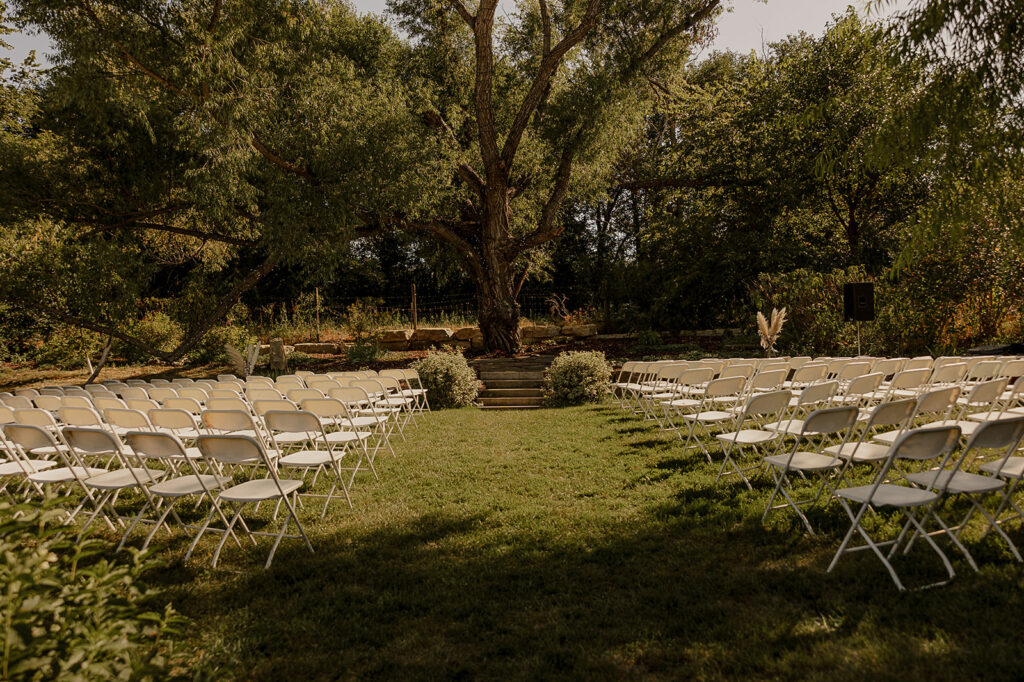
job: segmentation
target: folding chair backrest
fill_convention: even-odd
[[[919,461],[931,460],[946,456],[954,449],[960,437],[961,433],[959,426],[943,426],[939,427],[913,429],[901,435],[894,443],[890,451],[890,457],[897,459],[907,459]]]
[[[404,371],[399,369],[392,369],[388,370],[383,370],[379,372],[379,376],[384,377],[388,377],[400,380],[405,380]]]
[[[331,389],[328,394],[330,398],[338,400],[347,406],[356,406],[368,403],[370,399],[366,391],[358,387],[340,387],[342,388]]]
[[[62,405],[62,397],[43,395],[39,395],[32,399],[32,402],[36,408],[43,409],[52,412],[58,411]]]
[[[147,430],[153,428],[151,422],[147,415],[140,411],[123,408],[111,408],[104,411],[104,416],[108,423],[114,426],[121,428],[143,430]]]
[[[5,424],[15,423],[14,412],[13,408],[8,407],[4,405],[0,405],[0,425]]]
[[[15,422],[19,424],[36,426],[51,429],[56,429],[57,425],[53,417],[49,412],[35,408],[14,409]]]
[[[158,402],[165,402],[167,399],[180,397],[175,389],[168,387],[156,387],[149,389],[149,398],[155,400]]]
[[[866,428],[877,426],[883,426],[902,425],[906,423],[913,417],[918,400],[913,399],[898,400],[880,403],[871,412]]]
[[[851,429],[856,423],[859,411],[855,406],[841,406],[816,410],[811,413],[804,422],[803,429],[803,434],[832,434]]]
[[[774,390],[780,388],[788,375],[788,369],[777,369],[760,372],[753,377],[748,384],[749,390]]]
[[[264,415],[270,411],[297,411],[298,407],[289,400],[281,399],[276,400],[260,400],[253,403],[253,408],[257,415]]]
[[[62,431],[64,439],[72,448],[81,453],[95,454],[116,453],[121,453],[121,445],[115,436],[108,431],[97,428],[74,427],[65,427]]]
[[[967,380],[972,382],[985,381],[996,377],[1002,368],[1003,362],[996,360],[981,362],[974,366],[967,373]]]
[[[696,367],[704,367],[712,369],[716,376],[720,374],[724,369],[725,365],[724,361],[715,359],[702,359],[695,364]]]
[[[918,416],[923,415],[935,415],[947,412],[954,406],[961,390],[959,386],[954,386],[932,391],[924,394],[918,399],[918,403],[915,414]]]
[[[204,409],[200,402],[192,398],[177,397],[179,398],[171,398],[164,400],[163,407],[173,409],[178,409],[185,410],[195,415],[199,415]]]
[[[714,370],[709,367],[685,368],[676,379],[677,383],[684,386],[696,386],[705,384],[713,379],[714,375]]]
[[[384,388],[386,391],[397,392],[401,393],[402,387],[398,379],[392,377],[380,376],[376,379]]]
[[[733,378],[737,377],[747,379],[751,377],[754,371],[754,364],[736,364],[724,368],[720,374],[720,378]]]
[[[210,389],[208,392],[207,404],[211,399],[238,399],[240,394],[236,391],[227,389],[218,389]]]
[[[206,408],[208,410],[222,411],[225,410],[236,410],[246,412],[250,411],[247,403],[236,395],[236,397],[224,398],[212,398],[207,401]]]
[[[836,373],[835,378],[841,381],[851,381],[857,378],[867,375],[870,371],[871,363],[860,361],[852,361],[847,363]]]
[[[125,434],[125,442],[136,455],[150,459],[180,460],[187,457],[185,447],[177,437],[169,433],[133,431]]]
[[[926,368],[919,368],[917,369],[903,370],[893,377],[891,384],[894,389],[899,389],[906,390],[919,388],[927,381],[931,374],[931,370]]]
[[[760,416],[782,414],[788,407],[792,395],[790,391],[784,390],[758,394],[748,399],[744,411],[747,416]]]
[[[202,388],[194,386],[190,387],[178,388],[178,394],[180,398],[185,398],[192,399],[200,403],[206,403],[204,402],[210,398],[208,392]]]
[[[1008,379],[1004,377],[979,383],[973,386],[966,397],[966,403],[969,405],[988,405],[994,403],[1002,394],[1005,389]]]
[[[136,399],[149,399],[148,392],[143,387],[130,385],[128,387],[121,390],[120,394],[123,400]]]
[[[881,373],[884,377],[888,377],[898,373],[906,360],[905,358],[897,358],[883,359],[885,358],[877,360],[871,370],[874,373]]]
[[[903,367],[903,371],[922,369],[932,370],[933,358],[926,356],[918,356],[906,362]]]
[[[837,392],[839,384],[837,380],[833,380],[826,382],[813,384],[803,389],[800,393],[797,400],[799,405],[812,405],[831,400]]]
[[[795,383],[810,383],[824,380],[829,371],[828,365],[822,364],[808,364],[795,371],[792,380]]]
[[[255,428],[255,424],[249,412],[237,410],[207,410],[202,413],[201,417],[203,425],[208,428],[219,431],[235,431],[252,430]]]
[[[192,429],[196,429],[197,425],[193,414],[186,410],[171,408],[161,408],[150,411],[149,418],[154,427],[175,430]]]
[[[294,372],[294,375],[301,378],[305,380],[309,377],[316,376],[316,372],[305,370],[298,370]]]
[[[272,387],[274,383],[273,379],[268,377],[253,375],[248,375],[245,380],[245,385],[247,386],[260,384],[264,386]]]
[[[64,389],[57,387],[48,387],[39,389],[40,396],[57,396],[57,397],[65,395]]]
[[[285,393],[289,390],[300,388],[305,388],[305,384],[301,378],[294,376],[280,376],[275,383],[275,387],[280,393]]]
[[[127,407],[126,403],[122,399],[116,398],[98,397],[93,397],[93,403],[96,409],[102,412],[109,409],[123,409]]]
[[[340,384],[335,380],[327,377],[315,376],[307,380],[307,387],[310,389],[315,389],[326,395],[330,389],[340,387]]]
[[[370,396],[378,396],[382,394],[384,390],[380,383],[376,380],[372,379],[359,379],[351,382],[351,386],[364,389]]]
[[[1005,377],[1010,379],[1014,379],[1024,375],[1024,359],[1010,359],[1004,363],[998,373],[998,377]]]
[[[156,387],[169,387],[173,385],[170,380],[159,378],[153,378],[149,380],[150,385]]]
[[[709,382],[705,390],[705,396],[709,398],[733,396],[739,395],[742,391],[746,381],[744,377],[740,376],[734,376],[715,379]]]
[[[281,411],[271,410],[262,415],[268,430],[275,433],[290,432],[320,433],[321,429],[321,424],[317,416],[311,412],[305,411]]]
[[[1024,436],[1024,415],[1012,418],[985,422],[981,422],[968,441],[965,451],[973,449],[1007,449],[1011,454]]]
[[[202,454],[209,459],[226,464],[245,464],[262,460],[266,465],[267,461],[264,449],[258,441],[250,436],[229,434],[217,435],[204,434],[199,436],[197,440],[197,445]]]
[[[147,412],[153,409],[159,408],[160,406],[156,401],[149,399],[126,399],[125,401],[127,408]]]
[[[194,379],[182,377],[171,380],[172,385],[179,386],[188,386],[195,383]]]
[[[964,363],[947,363],[933,369],[932,375],[930,381],[933,384],[949,384],[956,383],[962,380],[966,373],[968,366]]]
[[[246,389],[246,397],[250,403],[262,400],[276,400],[282,398],[282,394],[273,388],[266,389]]]
[[[343,401],[335,398],[313,398],[302,401],[301,405],[301,409],[319,417],[332,418],[343,418],[348,417],[349,413]]]
[[[845,392],[846,396],[860,396],[877,390],[885,377],[882,373],[872,373],[855,378],[851,380]]]
[[[287,392],[287,399],[294,403],[298,404],[308,398],[324,397],[324,393],[316,388],[304,388],[300,389],[292,389]]]
[[[14,409],[32,409],[33,404],[30,398],[23,396],[16,396],[8,396],[1,399],[4,405]]]
[[[16,444],[26,452],[40,448],[49,447],[56,447],[57,443],[51,432],[44,428],[37,425],[10,423],[3,426],[3,430],[8,440]]]
[[[144,387],[148,386],[148,382],[140,379],[128,379],[124,382],[129,386],[138,387]]]
[[[82,388],[91,394],[96,393],[106,393],[110,392],[106,386],[95,384],[84,385]]]
[[[799,356],[789,359],[790,368],[794,370],[798,369],[809,363],[813,359],[809,356]]]
[[[59,415],[62,422],[68,426],[97,427],[103,428],[104,423],[99,413],[92,408],[74,407],[62,407],[59,411]]]
[[[89,397],[78,395],[67,395],[62,398],[62,407],[67,407],[90,408],[94,406],[95,396]]]

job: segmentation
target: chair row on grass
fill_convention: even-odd
[[[300,538],[312,550],[298,513],[306,498],[323,498],[319,516],[322,520],[332,499],[343,498],[351,508],[350,491],[360,471],[378,476],[374,460],[381,447],[394,452],[389,439],[429,408],[424,390],[414,375],[371,378],[308,375],[284,397],[276,387],[282,384],[251,377],[244,383],[226,376],[213,383],[228,387],[233,397],[207,397],[198,409],[175,406],[178,399],[199,402],[199,396],[159,394],[163,402],[134,409],[121,393],[132,387],[153,392],[160,386],[107,385],[109,397],[102,391],[89,391],[90,406],[61,402],[48,411],[45,398],[83,398],[74,391],[3,396],[0,418],[0,489],[13,503],[35,500],[56,487],[65,501],[69,524],[82,512],[89,513],[79,532],[80,539],[97,518],[122,535],[119,550],[141,522],[154,526],[143,542],[146,548],[159,528],[169,530],[171,520],[193,537],[185,559],[190,557],[204,533],[221,533],[212,561],[215,566],[227,539],[268,534],[251,529],[241,515],[249,504],[274,503],[274,521],[284,506],[286,513],[265,563],[269,567],[282,537]],[[184,523],[174,505],[189,498],[209,507],[204,521],[196,526]],[[286,533],[291,522],[297,525],[298,535]],[[273,395],[251,395],[251,391],[273,391]],[[103,404],[103,400],[118,400],[124,404]],[[348,380],[373,384],[343,384]]]
[[[952,381],[942,370],[964,363],[949,362],[933,368],[897,369],[890,376],[866,367],[867,374],[842,376],[847,363],[806,382],[799,380],[801,369],[774,368],[771,363],[728,363],[713,368],[699,362],[639,369],[647,374],[640,378],[635,370],[615,385],[622,406],[679,434],[686,450],[696,449],[717,466],[716,484],[733,475],[753,491],[756,477],[767,470],[771,492],[764,510],[765,519],[775,509],[792,509],[810,533],[815,532],[805,510],[813,505],[838,501],[852,522],[830,566],[830,571],[844,553],[868,548],[879,557],[900,589],[905,588],[890,560],[900,548],[906,552],[921,538],[938,554],[951,579],[955,570],[933,536],[946,535],[975,571],[978,567],[962,536],[972,518],[979,518],[982,537],[995,530],[1018,562],[1021,553],[1002,526],[1022,513],[1013,496],[1024,474],[1024,458],[1014,456],[1024,434],[1023,381],[1008,387],[1010,376],[1000,376],[1010,364],[1000,360],[1000,368],[975,377],[965,372]],[[893,540],[876,541],[865,526],[865,516],[895,509],[902,513],[902,523]],[[922,370],[930,373],[929,379],[910,389],[898,380],[901,375]],[[965,517],[951,525],[941,515],[960,504]],[[753,373],[730,375],[729,367],[756,365]],[[815,483],[803,500],[793,489],[810,481]],[[860,547],[850,544],[857,536],[865,541]]]

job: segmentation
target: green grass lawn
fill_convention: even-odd
[[[336,503],[324,522],[307,521],[316,553],[311,554],[296,541],[285,541],[269,571],[261,569],[270,540],[264,538],[259,549],[228,547],[217,570],[207,568],[215,540],[203,541],[198,558],[183,566],[184,539],[160,541],[157,552],[170,563],[154,577],[178,610],[192,619],[184,641],[192,665],[218,678],[293,680],[377,677],[429,679],[646,678],[879,678],[910,679],[1019,678],[1024,675],[1022,570],[992,538],[978,545],[979,575],[957,560],[958,578],[948,587],[898,594],[880,563],[867,552],[845,557],[832,575],[824,571],[848,524],[838,504],[810,515],[820,534],[809,537],[791,514],[779,513],[762,526],[761,511],[771,489],[763,477],[752,493],[734,484],[713,488],[714,469],[694,453],[684,457],[678,440],[607,404],[595,407],[519,412],[468,409],[430,413],[391,454],[378,457],[381,481],[364,478],[354,487],[352,511]],[[943,574],[935,556],[917,548],[897,564],[908,584],[924,583]]]

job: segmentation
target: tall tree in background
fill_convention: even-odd
[[[560,214],[567,199],[600,195],[612,183],[619,156],[642,132],[654,85],[684,65],[691,48],[710,37],[715,16],[722,10],[722,0],[579,0],[520,2],[511,21],[497,20],[498,0],[483,0],[471,5],[458,0],[393,0],[390,7],[414,43],[413,67],[418,77],[433,84],[433,108],[423,112],[423,119],[446,145],[453,168],[451,181],[442,191],[444,211],[431,221],[412,225],[399,216],[386,217],[367,228],[410,227],[427,232],[455,248],[478,291],[479,323],[488,349],[509,352],[519,349],[519,309],[515,294],[528,273],[530,252],[558,237],[564,227]]]

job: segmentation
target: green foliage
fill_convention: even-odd
[[[611,367],[607,361],[603,352],[581,351],[569,351],[559,354],[545,372],[545,393],[547,404],[554,406],[577,405],[600,402],[610,389]]]
[[[384,317],[378,310],[379,301],[375,299],[363,299],[352,304],[348,307],[345,322],[346,331],[353,337],[354,341],[346,350],[346,358],[349,362],[359,364],[371,362],[380,359],[384,352],[380,344],[381,335],[383,328]]]
[[[247,347],[259,341],[253,332],[243,327],[234,325],[223,325],[214,327],[207,332],[203,339],[189,355],[189,360],[199,363],[223,362],[225,357],[224,350],[225,344],[229,344],[235,348],[244,355]]]
[[[53,328],[43,341],[34,354],[33,359],[40,366],[64,369],[83,369],[86,365],[86,357],[88,356],[95,360],[99,351],[103,346],[104,341],[100,334],[78,328],[61,325]]]
[[[439,351],[432,351],[425,357],[411,364],[418,373],[423,386],[427,390],[428,399],[432,408],[444,408],[465,407],[473,404],[479,392],[479,385],[475,371],[471,368],[459,349],[446,348]]]
[[[380,344],[375,340],[353,342],[350,346],[345,349],[346,362],[359,365],[370,363],[378,360],[385,354]]]
[[[637,344],[643,346],[657,346],[661,344],[661,335],[656,330],[650,329],[646,329],[637,333]]]
[[[175,348],[180,342],[183,335],[183,330],[180,324],[163,311],[151,311],[141,319],[134,322],[128,329],[129,333],[147,346],[160,351],[169,351]],[[115,344],[115,352],[131,363],[138,363],[150,360],[152,356],[136,346],[131,344]]]
[[[151,610],[156,595],[140,585],[139,578],[151,564],[135,554],[130,565],[116,564],[101,556],[102,541],[73,542],[74,533],[60,522],[64,513],[52,504],[16,506],[0,501],[0,586],[0,612],[4,620],[4,642],[0,664],[0,678],[33,680],[64,679],[164,679],[170,674],[171,637],[178,634],[184,621],[168,603],[162,610]]]

